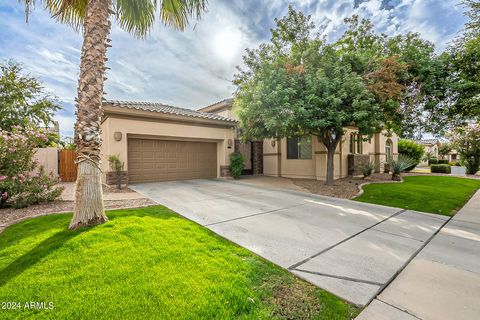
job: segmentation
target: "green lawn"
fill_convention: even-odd
[[[404,178],[404,183],[380,184],[371,184],[363,186],[364,192],[361,196],[354,199],[358,201],[379,204],[383,205],[433,213],[450,216],[460,209],[480,187],[480,180],[476,180],[464,178],[437,176],[409,176]]]
[[[315,287],[295,277],[288,272],[214,234],[208,230],[179,216],[165,207],[157,206],[138,209],[110,211],[108,215],[110,219],[107,223],[92,228],[73,231],[66,230],[72,214],[53,215],[36,218],[11,226],[0,235],[0,302],[21,302],[22,310],[7,310],[0,308],[0,318],[17,319],[220,319],[268,319],[275,318],[306,319],[349,319],[355,317],[359,310],[329,293]],[[24,302],[53,302],[53,309],[24,309]]]

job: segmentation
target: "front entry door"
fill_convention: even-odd
[[[243,155],[244,159],[244,169],[242,172],[243,175],[251,175],[253,174],[252,161],[252,144],[249,140],[248,142],[242,143],[239,144],[239,152]]]

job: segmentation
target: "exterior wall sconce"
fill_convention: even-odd
[[[120,132],[114,132],[114,140],[117,141],[121,141],[122,137],[122,133]]]
[[[276,142],[273,138],[271,141],[271,146],[274,147],[275,147],[276,143]]]
[[[232,139],[228,139],[227,141],[227,145],[228,149],[231,149],[233,145],[233,140]]]

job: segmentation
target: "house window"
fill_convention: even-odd
[[[357,137],[357,150],[356,150],[358,154],[362,154],[363,152],[363,141],[362,136],[358,134]]]
[[[287,138],[287,159],[312,159],[312,142],[311,137],[294,137],[290,138]]]
[[[390,161],[392,157],[392,142],[389,138],[389,140],[387,140],[385,148],[386,160],[386,162],[390,162]]]
[[[349,152],[352,154],[359,153],[357,154],[362,154],[363,152],[363,141],[361,135],[360,135],[356,133],[351,133],[350,135]]]
[[[349,152],[349,153],[354,154],[355,152],[355,133],[351,133],[350,135]]]

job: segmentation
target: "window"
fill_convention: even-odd
[[[311,137],[295,137],[291,138],[287,138],[287,159],[312,159],[312,142]]]
[[[362,154],[363,152],[363,141],[362,136],[356,133],[351,133],[350,135],[349,152],[352,154],[359,153],[357,154]]]
[[[356,153],[361,154],[363,153],[363,140],[361,135],[359,133],[357,136],[357,148]]]
[[[385,150],[386,158],[386,162],[390,162],[392,155],[392,142],[389,138],[386,143]]]
[[[349,153],[354,154],[355,152],[355,133],[351,133],[350,135],[349,152]]]

